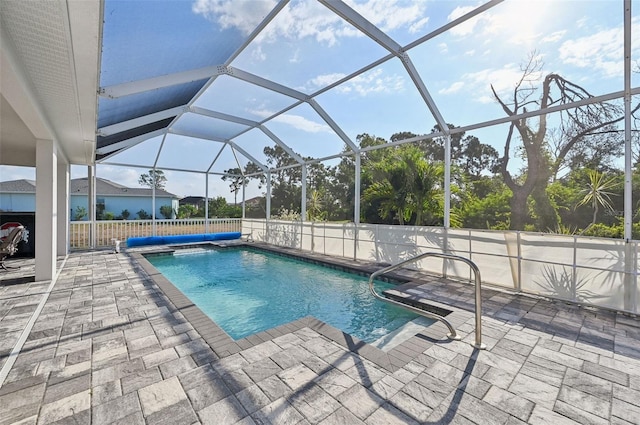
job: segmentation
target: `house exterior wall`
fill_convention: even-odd
[[[151,215],[152,205],[152,199],[148,197],[124,196],[110,196],[98,195],[97,199],[104,199],[106,212],[112,212],[116,217],[121,215],[121,212],[126,208],[130,213],[130,219],[134,219],[138,218],[137,213],[141,208]],[[31,193],[2,193],[0,196],[0,210],[7,212],[35,212],[35,195]],[[156,197],[156,219],[163,219],[164,217],[160,212],[160,208],[165,205],[170,205],[174,213],[171,218],[175,218],[175,213],[178,209],[179,201],[168,197]],[[74,220],[77,207],[84,207],[88,214],[88,202],[87,195],[72,195],[70,197],[70,220]],[[83,220],[88,220],[88,217],[84,217]]]
[[[137,213],[142,209],[150,215],[152,211],[152,197],[124,196],[107,196],[98,194],[95,199],[104,200],[105,207],[104,211],[113,213],[116,217],[120,216],[123,210],[128,210],[130,214],[129,219],[138,219]],[[175,218],[175,213],[178,208],[178,200],[167,197],[156,197],[156,219],[164,219],[164,216],[160,213],[160,208],[165,205],[170,205],[174,213],[171,218]],[[88,211],[88,204],[87,195],[71,195],[70,204],[70,208],[71,220],[74,220],[75,213],[77,207],[84,207]],[[87,216],[82,220],[88,220]]]
[[[35,212],[35,195],[32,193],[2,193],[0,196],[0,210],[7,212]]]

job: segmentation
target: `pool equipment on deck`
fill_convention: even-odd
[[[240,239],[242,233],[238,232],[222,232],[218,233],[194,234],[184,235],[162,236],[136,237],[131,237],[127,239],[127,247],[132,247],[148,245],[174,244],[185,243],[204,242],[208,241],[229,240]]]

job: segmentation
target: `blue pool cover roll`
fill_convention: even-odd
[[[131,237],[127,239],[127,246],[132,247],[148,245],[175,244],[180,243],[188,243],[209,241],[238,239],[242,236],[240,232],[221,232],[219,233],[193,234],[185,235],[161,236],[139,237]]]

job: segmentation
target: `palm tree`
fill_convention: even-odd
[[[396,149],[382,160],[374,165],[373,174],[375,181],[362,193],[366,201],[379,201],[379,212],[381,219],[397,219],[400,225],[404,225],[415,214],[415,225],[423,224],[425,212],[436,213],[440,204],[438,182],[441,175],[441,167],[427,162],[422,151],[416,146],[404,145]]]
[[[608,210],[613,210],[612,202],[610,196],[614,193],[607,191],[615,187],[616,183],[616,179],[615,176],[607,178],[606,173],[601,173],[596,170],[588,170],[587,173],[589,181],[587,188],[583,189],[580,193],[584,195],[580,202],[576,205],[576,208],[580,206],[590,204],[593,210],[592,222],[580,233],[580,235],[584,234],[591,226],[595,225],[600,205],[601,206]]]

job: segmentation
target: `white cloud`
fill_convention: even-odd
[[[464,74],[462,78],[466,83],[467,89],[475,101],[482,103],[490,103],[495,101],[491,89],[492,85],[500,97],[511,96],[516,85],[522,77],[522,71],[519,66],[512,64],[508,64],[503,67],[498,69],[485,69],[477,72]],[[534,79],[542,77],[541,72],[531,76]]]
[[[332,73],[330,74],[319,75],[309,81],[307,85],[309,87],[313,90],[314,89],[318,89],[322,88],[339,80],[345,77],[347,75],[343,73]]]
[[[560,30],[552,33],[544,37],[540,40],[543,43],[551,43],[556,42],[562,39],[566,33],[568,31],[564,30]]]
[[[364,3],[357,3],[353,1],[346,1],[350,6],[364,17],[383,31],[387,33],[404,27],[408,28],[410,33],[416,33],[422,31],[430,19],[426,16],[426,9],[427,3],[422,1],[410,3],[404,2],[397,0],[370,0]]]
[[[289,60],[290,63],[299,63],[300,61],[300,51],[298,48],[293,54]]]
[[[231,1],[225,0],[196,0],[192,6],[192,11],[220,24],[223,29],[236,28],[247,35],[253,31],[256,27],[273,8],[278,3],[274,0],[235,0]]]
[[[396,74],[390,75],[385,75],[383,69],[377,67],[377,69],[356,77],[336,87],[335,90],[341,93],[353,93],[363,97],[375,93],[395,93],[404,91],[404,86],[405,78],[401,75]],[[319,89],[344,78],[347,74],[337,73],[318,75],[307,82],[306,88],[311,91]]]
[[[456,36],[460,36],[460,37],[468,35],[474,32],[475,27],[481,22],[481,16],[477,16],[451,28],[450,33]],[[459,18],[467,13],[471,11],[476,8],[473,6],[466,6],[462,7],[458,6],[451,12],[447,18],[449,22],[453,21]]]
[[[377,68],[377,69],[356,77],[337,87],[336,90],[343,93],[355,93],[363,97],[367,96],[374,93],[395,93],[404,91],[404,86],[405,78],[399,74],[385,75],[383,69]]]
[[[265,61],[266,59],[266,55],[263,51],[261,45],[256,45],[251,51],[251,56],[254,60],[259,61]]]
[[[448,45],[445,43],[443,42],[438,44],[438,48],[439,48],[441,53],[448,53]]]
[[[148,168],[140,168],[134,169],[134,168],[105,165],[99,165],[96,169],[96,176],[102,178],[133,188],[141,187],[138,181],[141,174],[148,172]]]
[[[313,121],[299,115],[289,114],[282,114],[272,120],[275,122],[279,122],[290,126],[296,129],[310,133],[319,133],[324,132],[329,133],[333,133],[333,130],[326,124]],[[276,112],[268,109],[262,109],[258,110],[251,110],[250,112],[260,117],[266,118],[271,116]]]
[[[457,81],[459,82],[455,82],[448,87],[440,90],[439,91],[438,93],[443,94],[450,94],[459,92],[464,86],[464,82],[463,82]]]
[[[583,68],[593,69],[598,71],[607,77],[618,76],[623,74],[623,59],[620,53],[623,51],[623,28],[615,28],[601,31],[588,36],[566,41],[559,47],[559,58],[564,63]]]
[[[294,40],[311,37],[332,47],[341,37],[360,37],[364,35],[318,2],[292,2],[280,11],[278,15],[256,38],[256,42],[273,42],[282,38]],[[247,36],[276,5],[276,0],[195,0],[192,9],[194,13],[200,14],[224,28],[236,28]],[[420,32],[427,25],[426,2],[419,1],[412,4],[407,4],[401,0],[369,0],[364,3],[354,3],[350,1],[350,5],[366,18],[386,32],[405,28],[412,33]]]

